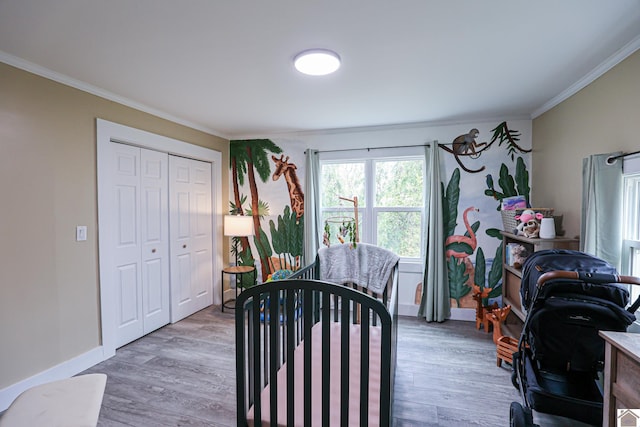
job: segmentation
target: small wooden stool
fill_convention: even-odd
[[[501,336],[497,342],[497,367],[501,367],[503,361],[513,365],[513,353],[518,350],[518,340],[512,337],[506,336]]]

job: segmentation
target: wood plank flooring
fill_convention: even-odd
[[[108,375],[107,384],[99,421],[99,427],[126,426],[235,426],[235,379],[234,316],[232,311],[221,313],[219,307],[210,307],[188,318],[152,333],[118,350],[116,356],[93,367],[84,373],[102,372]],[[397,370],[395,386],[394,423],[396,427],[457,426],[505,426],[509,424],[509,406],[512,401],[519,401],[519,394],[510,381],[510,366],[503,364],[502,368],[496,367],[495,348],[490,334],[476,330],[473,322],[448,321],[440,324],[403,316],[399,321]],[[585,425],[564,418],[535,413],[534,421],[542,426],[574,426]]]

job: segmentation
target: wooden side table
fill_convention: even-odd
[[[230,306],[226,305],[227,304],[235,301],[237,297],[239,293],[239,290],[242,286],[242,275],[253,273],[253,283],[255,283],[257,278],[257,272],[255,266],[230,266],[222,269],[221,278],[222,276],[221,287],[221,293],[222,299],[221,310],[223,313],[225,308],[231,309],[235,309],[234,305]],[[235,294],[236,298],[231,299],[226,301],[224,299],[224,274],[234,275],[236,283],[235,290]]]
[[[633,333],[606,331],[600,331],[599,334],[605,341],[604,393],[603,412],[603,427],[620,425],[617,421],[617,409],[640,409],[640,334]]]

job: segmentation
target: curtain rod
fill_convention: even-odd
[[[430,147],[432,143],[428,143],[424,144],[407,145],[395,146],[374,147],[360,148],[339,149],[331,150],[313,150],[314,153],[327,153],[336,152],[355,151],[359,151],[364,150],[368,151],[382,149],[406,148],[417,147]],[[439,145],[452,145],[450,144],[439,144],[437,140],[433,142]]]
[[[620,158],[624,158],[630,156],[640,154],[640,151],[636,151],[634,152],[628,153],[624,153],[620,155],[615,156],[611,156],[607,158],[606,162],[607,164],[611,164],[615,163],[616,160]]]

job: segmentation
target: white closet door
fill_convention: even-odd
[[[142,302],[140,260],[140,232],[139,228],[140,196],[140,178],[139,174],[140,164],[140,149],[120,144],[114,144],[114,182],[113,191],[114,197],[113,230],[100,230],[104,233],[109,233],[114,240],[114,260],[112,282],[115,289],[117,303],[116,307],[117,347],[124,345],[144,335],[144,329],[142,313]]]
[[[111,239],[114,257],[109,281],[115,287],[116,301],[116,347],[120,347],[168,323],[170,318],[168,255],[168,188],[167,173],[168,155],[117,143],[113,143],[113,209],[110,214],[112,221],[108,230],[102,230],[105,239]]]
[[[213,304],[212,229],[211,181],[211,163],[174,156],[170,156],[169,164],[170,174],[170,223],[172,308],[171,321],[175,322]]]
[[[170,323],[169,247],[168,242],[169,235],[168,226],[168,154],[149,150],[142,150],[141,161],[141,233],[142,301],[144,321],[144,334],[148,333]]]

